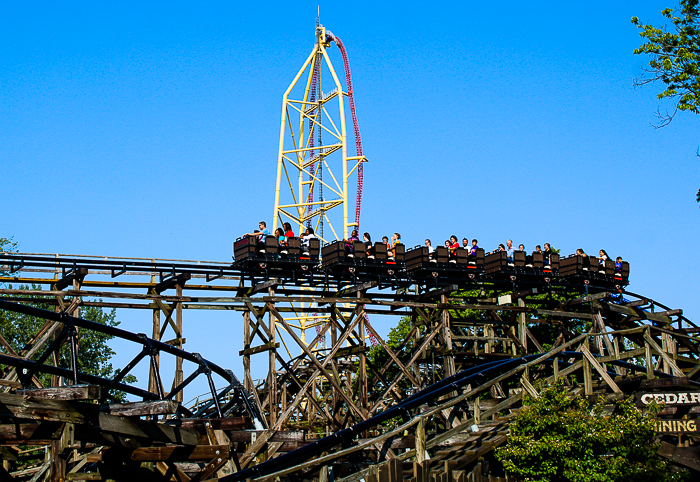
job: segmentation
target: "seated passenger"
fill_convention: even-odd
[[[518,248],[519,251],[524,252],[525,252],[525,248],[523,244],[520,244]]]
[[[301,237],[302,242],[302,246],[304,247],[307,252],[309,248],[309,241],[312,239],[316,239],[316,236],[313,228],[309,226],[306,230],[305,234]]]
[[[283,230],[281,228],[277,228],[275,231],[275,238],[277,239],[278,245],[283,246],[281,245],[286,245],[286,237]]]
[[[582,248],[580,248],[576,250],[576,255],[583,257],[582,264],[584,270],[588,270],[590,266],[590,259],[586,253],[584,252]]]
[[[373,247],[370,234],[366,231],[363,235],[363,239],[365,246],[365,251],[367,256],[372,256],[373,254]]]
[[[622,267],[622,259],[619,255],[616,259],[615,266],[615,270],[616,274],[617,274],[621,273]]]
[[[550,263],[550,257],[552,253],[551,247],[549,243],[544,243],[544,251],[542,252],[545,266],[546,267],[551,264]]]
[[[388,249],[388,257],[393,258],[395,258],[396,252],[395,247],[397,244],[401,244],[401,235],[398,233],[394,233],[392,237],[392,243]]]
[[[477,239],[472,239],[472,245],[470,249],[469,250],[469,257],[472,258],[476,258],[477,254],[477,250],[479,249],[477,242],[478,243]]]
[[[610,259],[606,252],[606,251],[601,249],[599,252],[599,266],[604,266],[606,261],[609,259]]]
[[[448,247],[449,257],[452,258],[456,258],[457,256],[457,250],[459,247],[458,239],[455,235],[451,235],[453,236],[450,236],[450,243]]]
[[[387,247],[387,253],[389,253],[391,249],[391,245],[389,242],[389,241],[388,237],[384,236],[382,238],[382,243],[384,243]]]
[[[513,261],[514,251],[515,251],[512,244],[512,240],[508,239],[506,244],[507,246],[506,252],[507,254],[507,261],[510,263],[514,262]]]
[[[284,234],[287,239],[295,237],[295,233],[293,231],[290,222],[286,222],[283,224],[285,233]]]
[[[502,251],[506,251],[505,245],[501,243],[496,250],[493,251],[495,252]]]
[[[346,254],[352,254],[354,251],[354,243],[355,241],[359,241],[358,232],[356,229],[353,229],[349,238],[343,240],[345,243],[345,248]]]
[[[534,250],[533,254],[535,253],[539,253],[541,254],[542,252],[541,247],[540,245],[536,245],[535,252]]]
[[[428,249],[428,253],[429,259],[433,259],[434,252],[434,248],[432,246],[430,238],[425,240],[425,245]]]
[[[244,234],[244,236],[255,235],[259,236],[258,237],[257,242],[260,243],[264,243],[265,236],[269,235],[270,233],[268,229],[266,227],[266,223],[265,221],[261,221],[260,223],[259,221],[259,228],[258,230],[253,232],[254,233],[248,233]]]
[[[463,248],[468,251],[470,247],[469,246],[469,241],[466,237],[462,239],[462,248]]]

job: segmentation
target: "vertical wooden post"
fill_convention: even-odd
[[[176,295],[179,299],[176,303],[176,307],[177,347],[183,350],[183,311],[181,298],[183,293],[183,285],[179,282],[176,286]],[[177,356],[176,360],[175,381],[174,385],[177,386],[183,381],[183,359]],[[174,396],[175,401],[182,402],[184,395],[183,391],[181,391]]]
[[[455,366],[454,357],[452,353],[453,346],[452,341],[449,310],[446,308],[442,310],[441,319],[443,340],[445,350],[449,353],[445,353],[443,357],[444,377],[446,378],[455,374]],[[448,304],[447,295],[443,294],[440,301],[444,304]]]
[[[558,358],[554,358],[553,365],[554,376],[554,380],[555,382],[558,380],[559,376],[559,367]]]
[[[416,430],[415,446],[416,454],[416,461],[422,464],[425,460],[426,447],[425,419],[421,417],[417,425]]]
[[[251,364],[251,357],[247,352],[243,357],[244,379],[244,387],[250,394],[254,388],[252,381],[252,377],[250,372]],[[251,316],[250,311],[247,310],[243,312],[244,326],[244,349],[249,349],[251,346]]]
[[[365,351],[366,347],[365,331],[366,333],[364,307],[357,311],[360,318],[358,325],[359,339],[358,341],[361,349],[359,356],[358,382],[359,396],[359,404],[364,416],[367,417],[369,408],[368,403],[367,370],[366,367],[366,355]],[[358,298],[364,298],[364,291],[360,291],[356,294]]]
[[[268,353],[268,363],[269,367],[268,380],[267,386],[270,412],[270,418],[269,422],[271,427],[277,422],[277,387],[276,364],[276,351],[274,347],[276,340],[276,323],[275,318],[271,312],[269,315],[269,329],[271,338],[270,341],[272,347]],[[271,287],[268,291],[269,297],[274,297],[275,289]]]
[[[528,353],[527,344],[527,333],[526,314],[527,313],[523,312],[519,314],[519,340],[525,351],[525,353]],[[518,306],[524,308],[525,304],[522,298],[518,298]]]
[[[646,377],[650,380],[655,378],[654,369],[654,365],[652,355],[652,351],[651,347],[648,342],[645,341],[645,353],[646,373]]]
[[[592,385],[592,376],[591,367],[590,363],[585,356],[582,360],[583,362],[584,388],[586,396],[590,396],[593,392]],[[589,349],[589,339],[587,336],[584,341],[584,346]]]
[[[161,311],[158,307],[158,305],[154,303],[152,322],[152,338],[155,340],[160,341],[161,318],[160,317]],[[152,393],[158,393],[156,373],[151,365],[149,369],[149,391]],[[159,370],[159,354],[155,354],[155,364],[157,369]]]

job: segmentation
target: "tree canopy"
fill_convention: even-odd
[[[644,24],[636,17],[632,17],[632,23],[640,30],[639,34],[646,42],[634,50],[634,54],[647,54],[651,56],[648,66],[645,70],[652,75],[637,80],[637,86],[660,81],[667,87],[657,95],[658,99],[670,98],[675,100],[676,105],[673,113],[661,116],[662,125],[668,124],[678,110],[700,113],[700,11],[699,0],[680,0],[680,12],[668,8],[663,10],[661,14],[672,22],[673,28],[670,32],[666,26],[657,27],[649,24]]]
[[[496,456],[502,463],[506,471],[517,479],[538,482],[608,482],[661,481],[684,480],[687,473],[678,470],[656,453],[658,446],[654,441],[655,414],[653,410],[645,413],[638,410],[630,398],[613,404],[612,411],[606,411],[604,405],[600,404],[590,407],[586,399],[578,396],[566,395],[561,378],[558,384],[545,388],[537,399],[526,397],[525,406],[514,418],[510,424],[510,433],[507,445],[497,449]]]
[[[116,352],[107,344],[112,336],[90,330],[80,330],[78,337],[78,370],[84,373],[105,378],[112,378],[118,370],[113,367],[110,361]],[[46,320],[23,314],[7,311],[0,311],[0,334],[16,353],[23,354],[32,346],[34,336],[46,322]],[[108,311],[98,307],[90,306],[80,306],[78,316],[84,319],[108,326],[118,326],[115,308]],[[0,238],[0,252],[17,252],[17,243],[11,238]],[[70,367],[70,353],[68,345],[60,348],[58,365],[64,367]],[[49,386],[51,382],[51,375],[39,373],[36,378],[45,386]],[[28,305],[47,310],[53,311],[55,307],[44,302],[38,301]],[[117,392],[108,400],[119,401],[125,401],[125,393]],[[132,383],[137,380],[132,374],[124,378],[125,383]],[[38,290],[37,286],[19,286],[19,289]],[[68,306],[71,300],[67,298],[64,300]],[[0,269],[0,276],[6,274]]]
[[[665,26],[658,27],[643,23],[636,17],[632,17],[632,23],[640,30],[639,35],[646,40],[644,44],[634,50],[634,54],[646,54],[651,56],[646,72],[651,75],[636,80],[635,85],[643,85],[660,81],[667,87],[657,95],[658,99],[668,98],[675,100],[675,109],[669,113],[657,112],[660,121],[658,127],[666,126],[674,117],[678,111],[688,111],[696,114],[700,113],[700,0],[680,0],[680,11],[669,8],[663,10],[662,15],[671,21],[674,27],[670,30]],[[700,203],[700,189],[696,196],[696,201]]]

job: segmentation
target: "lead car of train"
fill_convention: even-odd
[[[300,238],[289,238],[286,244],[280,245],[274,236],[266,236],[261,240],[255,235],[245,235],[234,242],[234,265],[245,268],[259,278],[286,278],[298,281],[314,276],[338,283],[377,280],[393,285],[408,285],[412,284],[435,285],[456,284],[463,287],[477,283],[512,284],[552,284],[582,285],[604,289],[621,289],[629,283],[629,262],[623,261],[617,270],[614,261],[576,255],[565,257],[553,254],[547,259],[540,253],[527,254],[516,250],[510,261],[505,250],[487,254],[480,247],[475,256],[469,256],[469,251],[461,246],[452,257],[446,247],[439,246],[430,254],[427,247],[419,246],[406,250],[403,244],[396,245],[395,253],[388,252],[385,244],[377,241],[368,252],[363,242],[356,240],[351,248],[343,241],[336,241],[321,247],[319,239],[312,239],[305,245]]]

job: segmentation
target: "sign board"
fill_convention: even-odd
[[[635,395],[637,407],[643,407],[654,401],[660,404],[664,404],[667,406],[685,406],[700,405],[700,392],[676,391],[672,392],[658,392],[638,393]]]
[[[683,419],[685,420],[657,420],[655,428],[657,433],[696,433],[700,431],[700,420]]]

